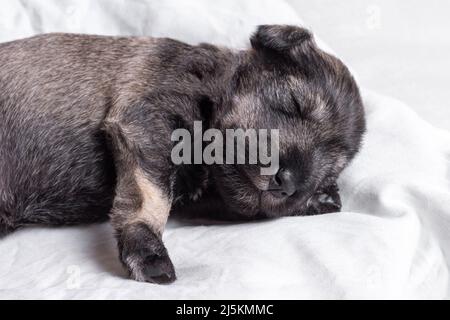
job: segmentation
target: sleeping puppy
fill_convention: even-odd
[[[120,259],[134,280],[168,284],[176,279],[174,268],[162,240],[162,234],[169,214],[194,212],[234,219],[253,219],[297,215],[308,215],[339,211],[340,201],[335,179],[358,151],[365,128],[363,108],[358,88],[347,68],[336,58],[320,50],[307,30],[293,26],[266,25],[261,27],[251,36],[251,49],[236,51],[207,44],[194,46],[166,38],[112,37],[66,34],[51,34],[0,44],[0,234],[4,235],[20,227],[33,224],[66,225],[101,221],[109,217],[116,233]],[[183,128],[192,133],[194,121],[202,121],[204,128],[215,128],[222,132],[229,128],[279,129],[279,169],[272,175],[260,175],[259,164],[175,164],[170,157],[175,144],[171,137],[173,130]]]

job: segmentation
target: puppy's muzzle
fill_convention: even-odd
[[[289,170],[282,168],[280,168],[276,174],[270,179],[268,191],[272,193],[271,194],[277,198],[286,198],[292,196],[297,190],[296,184],[293,173]]]

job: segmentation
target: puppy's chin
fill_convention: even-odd
[[[260,202],[260,215],[270,218],[280,217],[287,216],[293,216],[302,215],[305,210],[308,197],[308,195],[300,195],[294,194],[293,196],[286,198],[279,198],[267,191],[261,191]]]
[[[306,208],[306,204],[307,200],[310,195],[297,193],[290,197],[286,198],[278,198],[264,189],[268,189],[264,184],[263,189],[248,175],[243,175],[240,171],[233,167],[222,168],[222,170],[216,171],[215,180],[216,188],[220,195],[227,210],[245,219],[273,218],[287,216],[302,215]]]
[[[244,219],[251,219],[274,218],[288,216],[296,216],[304,214],[306,207],[308,196],[301,196],[303,197],[294,196],[282,199],[278,198],[269,192],[256,189],[251,186],[247,186],[243,189],[243,185],[240,185],[239,191],[236,189],[231,192],[222,193],[222,197],[227,208],[228,209]]]

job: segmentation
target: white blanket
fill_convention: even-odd
[[[111,228],[108,224],[66,228],[31,228],[18,231],[0,241],[0,298],[76,298],[85,299],[120,298],[143,299],[181,298],[445,298],[449,296],[450,238],[450,133],[433,127],[421,119],[407,106],[398,101],[363,90],[368,124],[368,130],[361,152],[340,178],[343,204],[343,213],[308,217],[293,217],[257,223],[218,225],[183,224],[170,220],[164,239],[177,270],[178,280],[168,287],[130,281],[119,263]],[[239,47],[247,46],[249,35],[258,23],[302,23],[296,13],[283,1],[197,1],[51,0],[14,0],[2,3],[0,11],[0,41],[6,41],[38,33],[56,31],[108,34],[168,36],[193,43],[210,42]]]

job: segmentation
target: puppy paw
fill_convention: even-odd
[[[308,201],[306,212],[307,215],[313,215],[330,213],[337,212],[341,210],[342,205],[337,184],[334,183],[320,190],[313,195]]]
[[[142,223],[140,223],[127,228],[122,234],[119,240],[120,259],[129,272],[130,277],[138,281],[160,284],[165,284],[172,283],[176,278],[175,269],[169,257],[167,250],[159,236],[154,233],[149,227]]]

